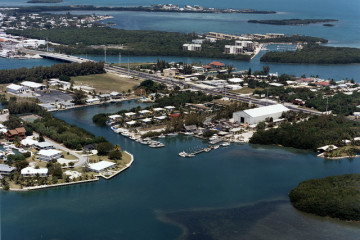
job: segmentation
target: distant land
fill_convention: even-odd
[[[59,6],[48,6],[26,7],[17,8],[17,12],[31,12],[54,11],[109,11],[128,11],[151,12],[168,12],[191,13],[232,13],[255,14],[276,14],[276,11],[269,11],[249,9],[224,9],[208,8],[204,8],[200,6],[187,6],[183,8],[175,5],[160,5],[146,6],[117,7],[104,7],[89,5],[81,5]],[[31,0],[28,2],[37,3],[53,3],[56,1],[63,1],[61,0]]]
[[[318,179],[314,179],[302,182],[295,188],[291,190],[290,195],[289,193],[290,200],[294,207],[302,211],[322,216],[327,216],[344,220],[360,221],[360,203],[359,205],[360,194],[359,188],[360,182],[360,174],[345,174],[347,175],[334,176]]]
[[[323,24],[323,26],[330,27],[334,27],[336,25],[332,24]]]
[[[31,0],[27,1],[27,3],[60,3],[64,1],[62,0]]]
[[[281,20],[248,20],[249,23],[269,24],[272,25],[305,25],[319,23],[330,22],[334,22],[339,20],[333,19],[283,19]]]

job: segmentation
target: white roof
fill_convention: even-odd
[[[24,87],[16,84],[11,84],[7,86],[7,89],[11,89],[17,91],[23,88]]]
[[[327,146],[319,147],[318,150],[324,150],[325,151],[329,149],[333,149],[333,150],[337,149],[337,146],[333,145],[325,145]]]
[[[135,121],[130,121],[125,123],[128,125],[133,125],[137,122]]]
[[[25,81],[21,83],[21,85],[33,88],[39,88],[44,86],[44,85],[37,83],[29,81]]]
[[[0,171],[5,172],[10,172],[16,169],[15,167],[12,167],[8,165],[4,164],[0,164]]]
[[[157,111],[161,111],[165,109],[163,108],[155,108],[152,110]]]
[[[163,108],[168,109],[175,109],[175,107],[173,106],[166,106]]]
[[[48,142],[39,142],[35,143],[36,146],[40,148],[44,148],[54,146],[50,143]]]
[[[46,174],[48,173],[48,169],[46,168],[42,168],[36,169],[32,167],[27,167],[21,170],[21,174]]]
[[[252,109],[244,110],[245,113],[252,117],[257,117],[271,114],[285,112],[290,110],[281,104],[275,104],[277,105],[272,105],[261,107],[256,108]]]
[[[154,118],[157,118],[155,119],[163,120],[167,117],[165,116],[159,116]]]
[[[149,110],[142,110],[138,112],[142,114],[149,113],[151,112]]]
[[[115,163],[106,161],[100,161],[100,162],[92,164],[89,164],[89,168],[96,171],[100,171],[105,169],[111,166],[115,165]]]
[[[120,115],[110,115],[109,118],[112,119],[120,118],[122,116]]]
[[[30,138],[26,138],[22,140],[21,139],[21,144],[26,146],[27,145],[34,145],[38,143],[39,143],[39,142]]]
[[[150,118],[146,118],[141,120],[144,122],[151,122],[151,119]]]
[[[41,150],[36,154],[50,157],[61,153],[63,152],[53,149],[48,149],[46,150]]]
[[[131,116],[137,114],[133,112],[129,112],[124,114],[127,116]]]
[[[239,78],[231,78],[227,80],[230,82],[235,83],[239,83],[245,81],[243,79]]]
[[[118,92],[114,92],[116,91],[112,92],[111,91],[110,95],[115,96],[120,95],[120,93]]]

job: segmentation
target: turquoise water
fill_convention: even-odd
[[[246,207],[257,202],[283,200],[282,207],[274,209],[268,214],[257,212],[258,221],[251,221],[243,228],[249,233],[263,231],[261,223],[275,221],[284,221],[288,218],[293,219],[287,224],[305,231],[310,227],[299,223],[308,222],[325,232],[337,231],[343,239],[355,239],[360,233],[360,228],[352,224],[311,217],[293,210],[288,200],[287,193],[301,181],[308,179],[346,173],[360,173],[360,159],[333,161],[327,161],[317,157],[311,152],[290,149],[252,145],[235,145],[199,155],[191,159],[185,159],[178,156],[178,152],[195,148],[207,144],[195,138],[182,136],[162,139],[167,147],[160,149],[153,149],[130,140],[112,132],[109,128],[95,126],[90,119],[98,112],[112,112],[122,109],[129,109],[139,104],[132,102],[126,102],[122,104],[112,104],[53,113],[56,117],[84,128],[96,135],[103,135],[113,143],[118,143],[126,150],[134,154],[135,161],[132,167],[112,180],[25,193],[1,193],[2,235],[3,239],[158,239],[176,239],[182,232],[180,228],[159,220],[157,213],[162,212],[240,206]],[[268,230],[273,232],[272,239],[280,239],[286,231],[287,239],[324,239],[328,235],[310,234],[301,238],[297,232],[288,233],[286,229],[279,229],[274,225],[269,225]]]

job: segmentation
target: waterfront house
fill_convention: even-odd
[[[56,106],[52,104],[48,103],[43,103],[45,104],[38,104],[38,105],[47,111],[53,111],[57,110]]]
[[[8,165],[4,164],[0,164],[0,175],[8,175],[15,171],[17,169],[14,167],[12,167]]]
[[[111,99],[111,95],[109,94],[102,94],[98,96],[101,101],[106,101]]]
[[[38,168],[38,169],[31,167],[27,167],[21,170],[21,175],[24,177],[33,177],[39,175],[41,177],[47,177],[48,175],[48,169],[46,168]]]
[[[332,152],[332,151],[337,149],[338,147],[334,145],[327,145],[325,146],[324,146],[317,148],[318,152]]]
[[[100,99],[98,98],[90,98],[92,99],[87,99],[86,102],[88,104],[96,104],[100,103]]]
[[[92,164],[88,164],[88,168],[91,172],[92,171],[99,173],[110,169],[114,167],[115,165],[115,163],[107,161],[100,161],[100,162]]]
[[[225,67],[225,64],[217,61],[214,61],[208,64],[208,65],[212,67],[213,68],[220,68]]]
[[[8,130],[5,134],[5,139],[9,140],[7,141],[12,141],[17,137],[21,140],[25,138],[26,131],[24,127],[20,127],[22,128],[17,128],[10,130]]]
[[[122,94],[118,92],[114,92],[116,91],[112,92],[111,91],[110,95],[112,99],[118,99],[122,97]]]
[[[57,104],[59,105],[61,109],[65,109],[72,108],[76,105],[72,102],[70,101],[63,101],[65,102],[61,102]]]
[[[45,150],[41,150],[37,153],[38,159],[42,161],[46,161],[48,162],[54,160],[56,160],[60,158],[62,154],[62,152],[54,149],[47,149]]]
[[[183,44],[183,50],[186,51],[201,51],[202,47],[201,44]]]
[[[233,115],[234,122],[244,123],[252,125],[257,124],[260,122],[265,121],[266,118],[270,118],[277,119],[281,117],[283,112],[286,112],[290,110],[281,104],[275,104],[277,105],[273,105],[255,108],[237,112],[234,112]]]

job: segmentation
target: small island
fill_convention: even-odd
[[[335,27],[335,25],[333,24],[323,24],[323,26],[330,27]]]
[[[334,22],[339,20],[333,19],[283,19],[281,20],[249,20],[248,23],[271,24],[269,25],[307,25],[311,24],[329,22]]]
[[[64,1],[62,0],[31,0],[27,1],[27,3],[60,3]]]
[[[302,182],[289,193],[290,200],[294,207],[301,211],[314,214],[320,216],[326,216],[343,220],[360,221],[360,203],[359,205],[360,193],[359,189],[360,181],[360,174],[345,174],[347,175],[334,176],[318,179],[314,179]]]

